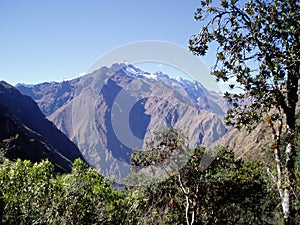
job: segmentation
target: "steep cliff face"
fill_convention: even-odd
[[[44,115],[40,110],[38,106],[30,97],[23,95],[14,87],[2,81],[0,83],[0,140],[6,139],[17,136],[12,142],[11,145],[16,147],[10,149],[6,154],[9,158],[14,159],[18,158],[25,159],[29,159],[35,162],[41,161],[43,159],[47,158],[54,163],[57,171],[63,172],[67,172],[71,170],[72,161],[77,158],[84,159],[81,153],[75,144],[70,141],[62,132],[57,129],[53,123],[46,119]]]
[[[161,126],[181,129],[188,137],[191,146],[201,145],[208,146],[226,133],[227,130],[222,119],[226,110],[226,106],[220,94],[205,89],[199,82],[180,79],[174,79],[162,73],[149,74],[131,65],[115,64],[110,68],[104,67],[85,76],[73,80],[60,83],[47,83],[30,86],[19,85],[18,88],[21,92],[30,96],[36,101],[45,115],[77,145],[88,162],[95,167],[101,168],[105,175],[122,176],[130,171],[129,159],[132,149],[144,149],[146,141],[150,139],[152,131]]]

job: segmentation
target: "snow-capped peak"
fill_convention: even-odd
[[[182,77],[178,76],[174,79],[179,82],[183,82],[184,80]]]
[[[126,76],[138,78],[144,78],[162,81],[168,85],[173,86],[180,86],[188,89],[197,91],[198,89],[202,89],[203,87],[199,82],[195,81],[188,80],[178,76],[175,78],[173,78],[166,74],[160,71],[158,71],[154,73],[145,72],[131,64],[129,64],[122,68],[123,72]]]
[[[155,74],[149,74],[145,73],[144,76],[149,79],[151,79],[158,80],[158,76]]]

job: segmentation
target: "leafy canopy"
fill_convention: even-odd
[[[269,111],[270,108],[280,108],[286,113],[298,100],[296,93],[298,84],[299,74],[300,50],[300,5],[298,0],[275,0],[271,1],[251,0],[247,2],[235,0],[221,0],[219,4],[215,3],[211,0],[201,0],[201,6],[195,14],[195,19],[202,22],[206,22],[199,34],[194,35],[190,41],[190,50],[197,55],[205,55],[211,42],[217,42],[217,61],[213,69],[213,73],[218,81],[223,81],[228,82],[229,88],[237,90],[235,94],[225,93],[227,100],[234,106],[228,113],[228,124],[240,127],[245,124],[252,125],[261,118],[261,113]]]

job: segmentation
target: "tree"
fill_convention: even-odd
[[[251,0],[247,2],[235,0],[222,0],[218,3],[214,3],[210,0],[201,0],[201,8],[196,9],[195,20],[205,22],[200,32],[192,37],[190,41],[190,49],[194,54],[202,56],[206,54],[211,42],[217,43],[217,60],[212,72],[218,81],[228,82],[229,88],[234,89],[239,88],[239,92],[232,93],[226,92],[225,96],[232,107],[228,112],[226,119],[228,124],[239,128],[246,126],[250,129],[263,119],[262,115],[266,115],[266,119],[272,131],[273,141],[272,147],[277,170],[275,178],[281,201],[282,211],[285,224],[293,224],[296,212],[294,204],[296,197],[294,193],[295,187],[295,162],[296,152],[295,143],[296,105],[298,101],[298,90],[300,59],[300,5],[298,0]]]
[[[267,224],[272,223],[276,219],[273,212],[275,207],[273,200],[274,196],[272,191],[266,182],[265,176],[262,172],[262,163],[256,160],[246,161],[236,160],[232,151],[225,148],[220,148],[215,159],[205,171],[199,170],[201,159],[205,151],[203,148],[197,148],[191,160],[184,169],[181,175],[183,185],[190,188],[190,197],[194,203],[195,219],[196,224]]]
[[[204,154],[208,154],[203,147],[199,147],[194,150],[192,155],[186,163],[180,170],[170,173],[169,178],[160,182],[138,187],[129,193],[133,194],[140,193],[140,197],[133,199],[131,215],[137,220],[127,219],[136,224],[142,223],[149,224],[252,224],[267,224],[274,221],[274,213],[269,213],[274,211],[275,206],[273,201],[274,197],[267,184],[264,175],[261,171],[262,165],[259,161],[244,162],[240,160],[235,160],[233,152],[223,148],[218,151],[216,158],[205,171],[200,168],[202,158]],[[151,141],[148,146],[150,150],[145,152],[133,152],[132,161],[133,167],[153,164],[150,162],[156,162],[169,153],[155,154],[158,152],[162,153],[161,144],[153,145],[153,143],[161,142],[166,143],[164,150],[171,151],[173,144],[177,142],[181,132],[177,130],[162,130],[162,132],[156,132],[155,141]]]
[[[184,223],[189,224],[189,202],[183,200],[182,191],[183,190],[177,183],[178,172],[181,164],[183,157],[186,164],[188,161],[188,157],[192,151],[188,148],[188,140],[185,134],[178,129],[171,129],[162,127],[153,131],[153,137],[146,145],[146,150],[141,151],[133,150],[131,157],[131,165],[133,169],[138,171],[144,168],[150,168],[152,172],[148,175],[138,176],[135,175],[129,178],[126,182],[128,187],[132,186],[131,184],[131,180],[138,181],[142,186],[137,189],[137,193],[142,193],[142,204],[135,204],[139,205],[133,214],[137,218],[141,218],[140,221],[133,221],[133,223],[139,224],[142,220],[144,224],[182,224]],[[157,166],[163,170],[166,174],[156,177],[156,171],[151,169],[152,165]],[[185,214],[185,218],[181,216]],[[182,212],[187,212],[186,214]]]
[[[55,207],[56,212],[52,213],[51,224],[118,224],[122,223],[126,210],[122,195],[119,191],[112,189],[109,182],[104,178],[95,170],[91,168],[80,159],[76,159],[73,164],[72,172],[57,178],[57,180],[61,186],[60,195],[56,199]]]

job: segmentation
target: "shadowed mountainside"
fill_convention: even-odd
[[[77,158],[84,159],[77,146],[68,139],[62,132],[57,129],[53,123],[46,119],[36,103],[29,97],[21,94],[17,89],[5,82],[1,81],[0,86],[0,140],[6,140],[12,137],[15,137],[10,144],[14,148],[10,148],[6,153],[6,156],[11,159],[15,159],[17,158],[30,160],[37,163],[43,159],[47,158],[55,165],[55,169],[60,172],[67,172],[71,171],[72,162]]]

